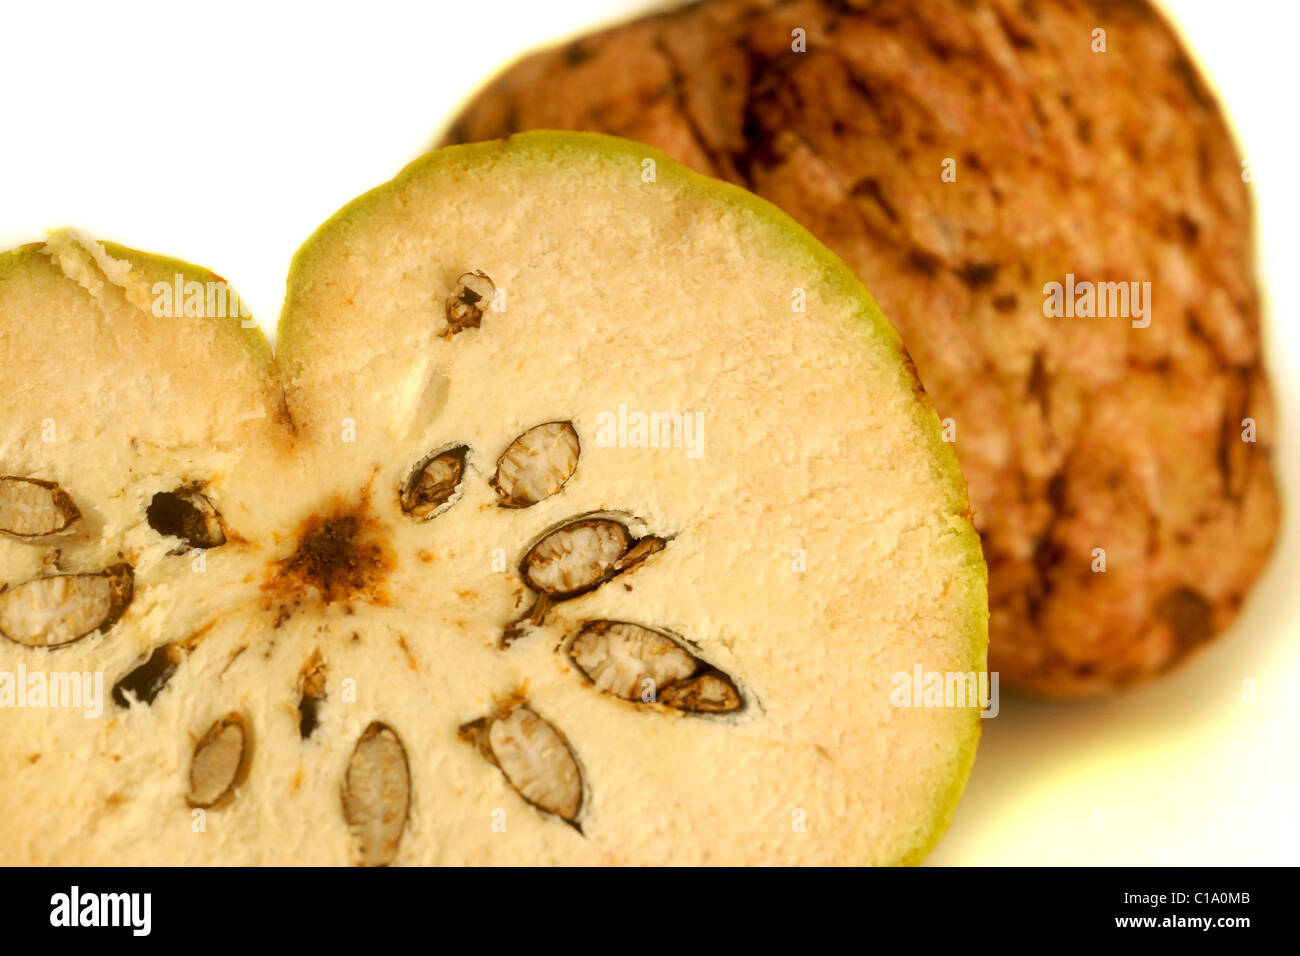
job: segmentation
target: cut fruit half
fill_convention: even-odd
[[[158,318],[148,307],[155,282],[210,282],[196,269],[64,236],[0,257],[0,376],[15,402],[4,421],[2,475],[56,484],[81,511],[77,520],[24,486],[0,514],[57,537],[0,537],[0,580],[17,589],[43,577],[131,568],[133,597],[107,625],[81,610],[76,642],[0,641],[0,672],[101,672],[110,691],[98,717],[70,707],[11,709],[0,724],[0,824],[11,862],[303,864],[905,863],[919,861],[945,828],[974,758],[980,706],[898,706],[900,674],[976,675],[986,667],[986,577],[960,474],[893,330],[849,270],[774,207],[629,142],[586,134],[532,134],[433,153],[335,215],[296,256],[279,333],[278,371],[261,339],[236,319]],[[41,441],[44,420],[57,421],[59,441]]]

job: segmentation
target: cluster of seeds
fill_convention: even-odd
[[[693,714],[721,714],[739,710],[745,702],[732,679],[692,653],[682,637],[629,621],[590,620],[567,643],[568,658],[598,693]],[[548,529],[524,550],[517,572],[536,597],[526,612],[503,627],[498,644],[502,652],[543,622],[552,606],[591,592],[663,551],[669,538],[635,534],[626,514],[595,512],[573,516]],[[494,712],[460,726],[458,735],[497,767],[523,801],[580,829],[584,782],[580,764],[562,732],[520,698],[499,703]],[[0,586],[0,636],[26,647],[55,648],[112,628],[133,600],[134,571],[128,563],[117,563],[105,568],[70,573],[57,570],[12,586]],[[342,813],[362,865],[385,865],[396,856],[412,799],[408,754],[396,729],[374,721],[357,740],[342,781]],[[502,509],[526,509],[560,492],[576,473],[582,450],[577,430],[569,421],[547,421],[525,430],[500,454],[489,483]],[[314,587],[326,603],[355,586],[366,567],[338,550],[374,548],[355,513],[310,518],[295,553],[275,566],[293,591]],[[252,740],[250,723],[237,711],[218,718],[199,736],[191,757],[186,801],[194,808],[218,808],[232,801],[249,768]],[[55,483],[31,477],[0,476],[0,534],[37,544],[75,529],[82,515],[73,497]],[[179,543],[171,554],[220,547],[228,541],[221,514],[197,482],[189,482],[151,497],[143,518],[154,531]],[[471,450],[467,444],[451,444],[432,451],[415,465],[395,492],[401,511],[413,521],[428,522],[452,507],[461,494]],[[118,706],[151,705],[202,638],[205,630],[158,646],[114,684],[112,695]],[[446,299],[447,337],[478,326],[495,287],[488,277],[476,271],[461,276],[456,293]],[[328,667],[318,649],[304,663],[298,681],[298,730],[304,740],[316,730],[327,695]]]

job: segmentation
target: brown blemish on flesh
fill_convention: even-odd
[[[195,631],[188,637],[178,643],[187,651],[192,651],[199,643],[218,623],[218,619],[214,618]]]
[[[338,497],[327,507],[305,519],[296,532],[297,546],[289,556],[273,563],[265,587],[278,592],[285,600],[298,599],[313,591],[325,605],[355,601],[384,606],[388,601],[382,585],[396,564],[387,539],[387,528],[370,513],[368,500],[364,497],[358,501],[349,503]]]
[[[272,420],[288,430],[291,435],[296,436],[298,432],[298,426],[292,414],[283,385],[281,385],[275,406],[272,412]]]
[[[247,645],[242,645],[230,654],[226,663],[219,675],[219,678],[224,678],[225,674],[236,660],[247,650]]]
[[[417,661],[414,657],[407,644],[404,636],[399,636],[397,642],[404,655],[411,670],[416,671],[420,669]]]

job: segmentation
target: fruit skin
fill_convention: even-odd
[[[1260,345],[1259,299],[1252,276],[1250,208],[1239,156],[1216,105],[1172,31],[1147,3],[1069,2],[1032,6],[1003,0],[855,3],[710,0],[615,27],[526,57],[489,84],[450,126],[445,142],[473,141],[532,128],[592,129],[646,141],[703,172],[745,185],[791,212],[863,276],[901,331],[942,414],[952,418],[991,573],[992,663],[1008,687],[1045,696],[1091,696],[1131,686],[1174,666],[1230,624],[1271,552],[1280,508],[1270,463],[1274,419]],[[1135,330],[1122,318],[1044,318],[1042,286],[1069,273],[1100,281],[1151,280],[1153,324]],[[1092,29],[1108,29],[1110,52],[1091,52]],[[1257,443],[1238,440],[1244,417],[1257,421]],[[806,30],[807,52],[790,51],[794,27]],[[955,159],[955,182],[940,179],[944,159]],[[1106,574],[1094,572],[1097,547],[1107,550]]]
[[[291,263],[284,309],[277,330],[277,358],[289,382],[311,323],[309,312],[299,309],[296,300],[311,283],[316,256],[332,236],[345,235],[354,223],[381,205],[387,195],[432,168],[491,168],[495,163],[516,160],[544,163],[593,157],[613,158],[638,169],[645,158],[655,160],[658,182],[681,181],[764,223],[786,250],[804,256],[826,286],[861,303],[860,321],[867,335],[897,351],[899,372],[918,399],[914,418],[941,469],[954,531],[960,536],[967,554],[963,569],[967,577],[966,631],[969,643],[968,671],[983,672],[988,666],[987,570],[978,535],[973,527],[965,483],[951,446],[942,439],[942,426],[898,334],[859,277],[843,261],[791,217],[761,196],[693,171],[660,151],[623,138],[588,132],[531,131],[493,141],[442,147],[412,162],[392,180],[356,198],[323,224],[301,247]],[[968,708],[968,735],[956,744],[948,786],[934,796],[932,824],[894,864],[917,865],[940,840],[959,802],[974,763],[982,723],[977,708]]]

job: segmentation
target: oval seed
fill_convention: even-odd
[[[134,668],[115,683],[111,695],[118,706],[129,707],[131,697],[147,705],[152,703],[175,673],[184,658],[184,652],[180,645],[174,642],[157,646],[145,661]]]
[[[739,709],[744,703],[732,680],[720,671],[697,658],[665,633],[629,622],[599,620],[586,623],[570,646],[569,654],[574,663],[601,691],[630,700],[661,703],[679,710],[696,713],[722,713]]]
[[[208,808],[220,801],[232,788],[239,776],[244,764],[247,740],[243,719],[238,713],[231,713],[213,723],[195,747],[191,765],[188,801],[192,807]]]
[[[582,798],[582,781],[577,763],[567,744],[555,728],[527,707],[518,707],[507,716],[493,722],[487,735],[495,759],[511,785],[524,799],[545,811],[572,822],[577,818]]]
[[[430,456],[418,464],[401,490],[400,499],[402,510],[413,517],[423,519],[431,518],[450,501],[462,484],[465,460],[470,448],[463,445]]]
[[[617,560],[627,552],[632,543],[631,535],[622,523],[609,519],[585,519],[565,525],[546,535],[526,554],[521,568],[524,578],[533,589],[556,598],[575,595],[596,586],[609,575]]]
[[[500,498],[503,507],[524,508],[533,505],[558,492],[576,470],[580,452],[580,445],[576,431],[570,422],[553,421],[534,426],[518,436],[498,459],[496,472],[489,482]]]
[[[546,533],[526,553],[520,565],[520,573],[530,588],[538,593],[536,600],[522,616],[506,626],[501,637],[501,646],[508,646],[525,633],[525,623],[540,625],[553,602],[567,600],[594,589],[621,573],[630,570],[666,546],[666,539],[655,536],[635,538],[622,522],[610,517],[578,517]]]
[[[636,539],[623,523],[613,518],[591,517],[572,520],[544,535],[526,554],[521,564],[521,573],[531,588],[556,600],[572,597],[598,586],[618,574],[627,571],[664,547],[666,540],[653,536]]]
[[[174,492],[162,492],[154,495],[146,510],[146,519],[151,528],[162,535],[179,538],[190,548],[210,549],[226,543],[226,538],[219,514],[208,498],[193,488],[181,488]]]
[[[362,733],[349,762],[343,787],[343,813],[357,847],[360,864],[368,866],[386,866],[395,858],[408,814],[410,795],[409,769],[405,750],[395,732],[381,722],[374,722]]]
[[[119,619],[131,600],[133,592],[133,572],[128,564],[119,564],[97,573],[57,574],[33,579],[0,592],[0,634],[14,642],[33,647],[52,647],[71,643],[95,631],[106,631]]]
[[[467,328],[476,328],[480,327],[483,314],[489,306],[495,293],[495,286],[491,279],[481,271],[476,271],[459,275],[455,292],[445,300],[445,313],[448,327],[441,333],[442,337],[449,338]]]
[[[80,512],[70,496],[55,483],[42,480],[3,475],[0,479],[0,532],[17,537],[40,537],[59,533],[65,530],[80,517]]]
[[[594,621],[586,623],[571,645],[569,653],[572,660],[600,691],[629,700],[656,700],[660,690],[692,675],[701,667],[701,662],[664,634],[636,624],[612,621]]]

